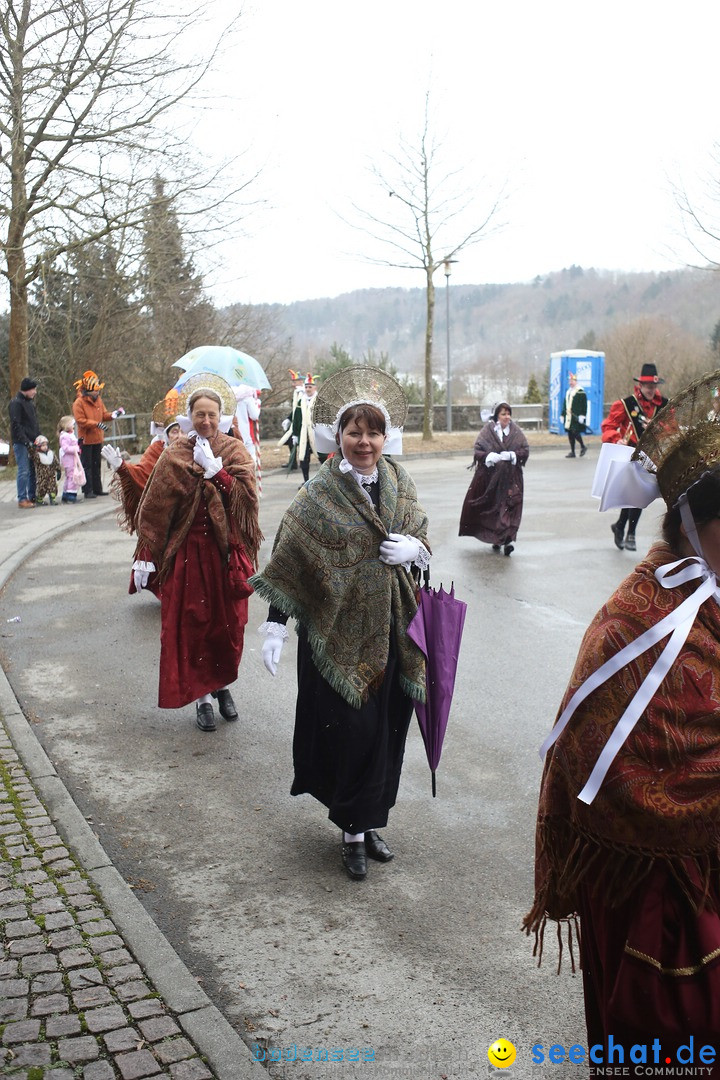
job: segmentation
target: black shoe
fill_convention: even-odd
[[[216,731],[216,727],[214,713],[212,705],[208,703],[196,704],[196,722],[198,727],[203,731]]]
[[[94,493],[91,492],[86,494],[84,496],[85,500],[89,499],[93,499],[97,497],[98,496]]]
[[[636,542],[635,535],[629,532],[625,539],[624,544],[625,550],[636,551]]]
[[[575,458],[576,456],[575,452],[571,451],[564,456],[567,458]]]
[[[514,545],[511,543],[507,543],[504,547],[504,555],[509,557],[514,550]]]
[[[616,547],[621,551],[624,547],[623,535],[624,529],[623,527],[618,521],[610,526],[614,536],[614,540]]]
[[[385,863],[390,861],[394,858],[394,854],[389,848],[383,839],[377,832],[373,830],[365,831],[365,845],[366,853],[368,857],[377,861]]]
[[[585,455],[587,451],[587,447],[583,446],[581,449],[580,453],[580,457],[584,456]]]
[[[98,497],[109,496],[109,492],[104,491],[100,491],[94,493],[96,497]]]
[[[217,699],[220,713],[226,721],[234,721],[238,719],[238,713],[234,701],[230,692],[227,688],[224,688],[212,693],[212,696]]]
[[[493,544],[491,549],[495,552],[499,552],[501,549],[501,545],[497,544]]]
[[[366,847],[364,842],[355,842],[345,843],[343,840],[341,851],[343,865],[349,877],[353,880],[363,880],[367,874],[367,862]]]

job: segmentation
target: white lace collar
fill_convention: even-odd
[[[364,474],[355,469],[347,459],[343,458],[340,463],[339,468],[342,473],[348,473],[352,474],[357,483],[364,488],[378,481],[378,470],[376,466],[371,474]]]

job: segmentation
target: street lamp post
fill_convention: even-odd
[[[449,300],[449,282],[451,271],[451,264],[458,260],[447,258],[443,260],[443,268],[446,279],[446,359],[447,363],[446,384],[446,432],[452,433],[452,407],[451,374],[450,331]]]

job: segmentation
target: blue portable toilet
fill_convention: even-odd
[[[549,432],[563,435],[565,431],[561,418],[561,414],[566,392],[569,387],[569,375],[574,372],[580,385],[585,390],[588,401],[586,428],[587,434],[599,434],[603,417],[605,353],[601,352],[576,349],[552,352],[550,360],[549,397]]]

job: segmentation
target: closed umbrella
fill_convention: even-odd
[[[439,763],[453,695],[460,647],[467,608],[466,603],[455,598],[454,585],[448,593],[441,586],[438,590],[431,589],[428,579],[420,591],[418,609],[407,629],[408,635],[426,656],[426,703],[415,701],[415,708],[432,776],[432,795],[436,796],[436,770]]]

